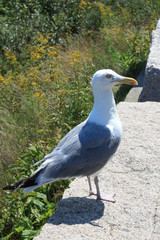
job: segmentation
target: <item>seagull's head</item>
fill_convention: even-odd
[[[104,69],[96,72],[93,77],[91,83],[93,87],[100,89],[112,89],[115,85],[120,84],[137,85],[138,85],[137,81],[134,79],[129,77],[125,77],[118,74],[112,70],[110,69]]]

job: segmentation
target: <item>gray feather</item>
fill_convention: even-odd
[[[46,181],[49,182],[53,180],[77,177],[80,176],[89,176],[100,170],[107,162],[115,152],[120,142],[120,137],[118,136],[112,135],[110,129],[90,122],[85,121],[77,126],[68,133],[59,143],[52,153],[47,156],[47,161],[42,164],[39,169],[42,169],[40,174],[37,179],[37,183],[41,184]]]

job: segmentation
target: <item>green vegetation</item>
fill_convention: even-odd
[[[54,1],[48,0],[16,0],[12,1],[0,0],[0,53],[0,144],[0,187],[19,180],[29,175],[35,170],[34,163],[52,150],[63,136],[72,128],[87,117],[92,107],[93,99],[90,80],[94,72],[103,68],[109,68],[127,76],[136,77],[145,64],[148,54],[151,33],[160,14],[160,0],[129,0],[109,1],[65,0]],[[45,222],[54,211],[69,181],[61,181],[42,187],[31,193],[24,195],[21,191],[0,193],[0,239],[31,239],[38,233]],[[117,102],[122,101],[129,88],[128,87],[114,88],[115,97]]]

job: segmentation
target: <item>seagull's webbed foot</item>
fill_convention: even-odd
[[[115,203],[116,201],[114,198],[116,194],[108,194],[100,193],[100,191],[98,183],[98,177],[95,177],[94,180],[96,187],[96,189],[93,189],[91,186],[91,184],[90,177],[86,177],[88,178],[89,188],[89,195],[93,195],[97,196],[97,200],[101,200]]]
[[[94,190],[93,188],[89,190],[89,196],[93,195],[97,196],[97,192],[95,188]]]
[[[99,197],[99,195],[97,195],[97,200],[101,200],[110,202],[114,203],[116,202],[115,198],[114,200],[115,194],[105,194],[101,193]]]

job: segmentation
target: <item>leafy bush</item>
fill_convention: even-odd
[[[1,56],[1,61],[3,64],[4,60],[5,49],[10,50],[10,54],[16,54],[16,55],[20,61],[24,61],[24,49],[27,44],[33,43],[34,40],[38,33],[46,34],[50,34],[50,38],[49,41],[52,45],[58,42],[63,43],[65,37],[69,34],[75,34],[80,32],[84,29],[85,30],[98,30],[100,26],[101,17],[99,16],[100,12],[97,7],[93,5],[88,1],[79,0],[75,1],[71,0],[67,1],[66,0],[52,1],[46,0],[38,1],[40,0],[20,1],[22,0],[8,1],[3,0],[0,2],[1,10],[1,15],[0,22],[1,26],[0,30],[1,38],[0,47],[2,55]],[[5,70],[2,63],[2,74],[5,73]]]
[[[0,216],[1,221],[0,228],[0,238],[9,239],[31,239],[39,233],[42,226],[52,214],[55,210],[56,206],[56,203],[60,200],[65,188],[68,187],[70,180],[61,180],[54,183],[40,188],[33,192],[27,194],[23,194],[22,191],[16,192],[8,192],[0,198],[0,209],[1,207]],[[13,164],[9,166],[6,172],[8,181],[9,180],[15,181],[19,180],[19,175],[23,178],[27,177],[29,174],[33,173],[34,169],[33,164],[44,156],[46,150],[50,150],[50,147],[46,146],[44,148],[43,144],[40,142],[31,145],[25,153]]]

